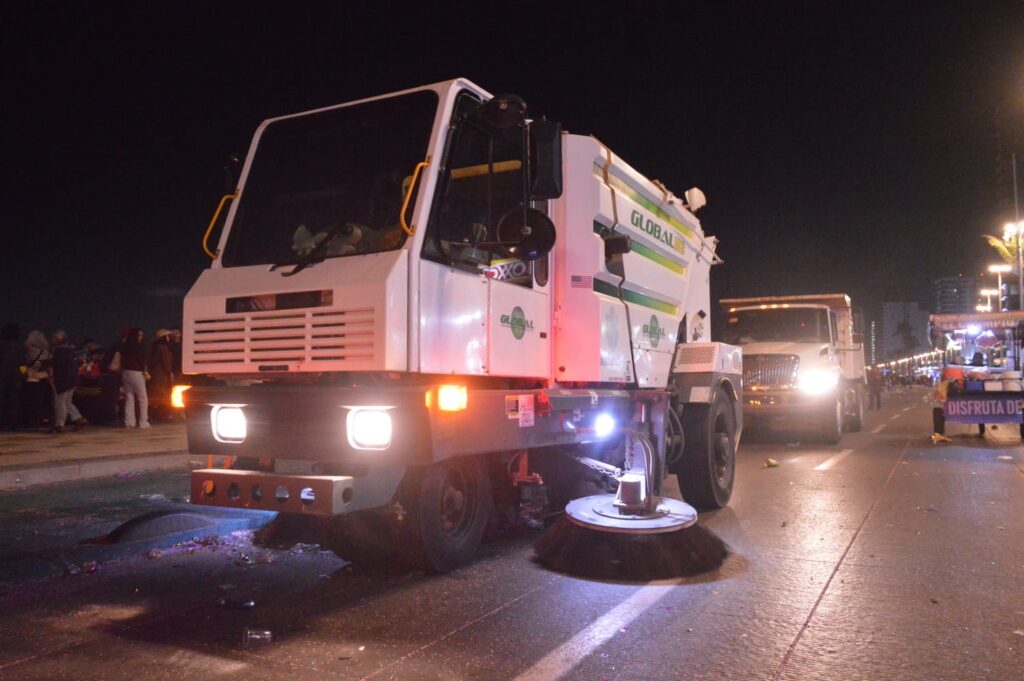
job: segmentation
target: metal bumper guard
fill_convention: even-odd
[[[356,504],[356,479],[350,476],[288,475],[245,470],[215,469],[202,469],[191,472],[191,504],[318,515],[336,515],[356,510],[365,504]]]

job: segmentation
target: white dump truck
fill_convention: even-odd
[[[839,442],[843,431],[858,431],[862,429],[865,385],[865,365],[862,335],[855,327],[857,322],[848,294],[832,294],[726,299],[720,301],[725,316],[720,340],[741,346],[743,350],[744,405],[748,426],[816,432],[829,444]]]
[[[320,517],[331,547],[348,557],[384,551],[440,572],[471,559],[496,506],[519,508],[520,498],[564,502],[607,484],[614,474],[638,468],[621,433],[642,431],[657,452],[647,476],[659,487],[666,474],[677,474],[686,501],[703,508],[726,505],[733,487],[735,449],[741,433],[741,352],[709,340],[709,277],[717,246],[694,215],[705,199],[696,188],[681,198],[640,174],[592,136],[562,133],[560,124],[528,116],[518,96],[494,96],[465,79],[456,80],[268,120],[258,126],[235,191],[220,203],[230,205],[216,248],[203,243],[213,260],[184,298],[184,363],[192,387],[182,393],[190,450],[219,464],[192,474],[192,503]]]

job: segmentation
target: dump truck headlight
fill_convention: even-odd
[[[247,433],[247,422],[241,405],[213,405],[211,413],[211,421],[214,438],[219,442],[226,443],[239,443],[245,440]]]
[[[378,450],[386,449],[390,445],[392,436],[392,419],[389,411],[390,407],[349,407],[346,422],[346,428],[349,444],[355,449]]]
[[[838,384],[838,376],[835,372],[824,370],[810,370],[800,372],[797,383],[800,390],[811,395],[819,395],[824,394],[835,389]]]

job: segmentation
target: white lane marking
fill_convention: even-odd
[[[900,414],[896,414],[892,416],[891,415],[890,420],[894,420],[900,417]]]
[[[825,471],[830,469],[851,454],[855,450],[851,449],[844,449],[842,450],[814,468],[817,471]]]
[[[514,681],[548,681],[559,678],[566,674],[595,649],[618,634],[624,628],[663,598],[671,593],[673,587],[681,583],[682,579],[669,580],[652,582],[636,591],[628,598],[563,644],[549,653],[528,669],[516,677]]]
[[[873,435],[879,433],[885,428],[886,424],[883,424],[878,426],[870,431]]]
[[[901,410],[902,412],[906,412],[912,409],[914,407],[906,407]]]

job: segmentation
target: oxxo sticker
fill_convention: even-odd
[[[630,221],[632,225],[652,236],[654,238],[680,253],[685,253],[685,247],[682,241],[669,229],[649,218],[645,219],[643,214],[639,211],[633,210],[630,217]]]
[[[642,332],[644,336],[648,339],[652,347],[656,348],[663,337],[667,335],[665,329],[661,327],[656,316],[652,315],[652,316],[648,324],[643,325]]]
[[[487,266],[481,266],[481,271],[487,278],[504,281],[513,281],[528,280],[530,275],[529,269],[526,263],[520,260],[507,260],[495,261]]]
[[[503,314],[500,318],[500,322],[502,326],[510,328],[513,336],[516,340],[521,340],[527,331],[532,332],[534,328],[532,320],[527,319],[523,310],[519,306],[515,306],[510,314]]]

